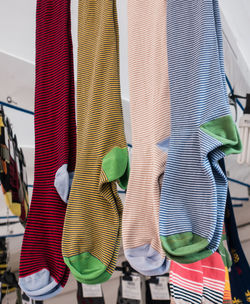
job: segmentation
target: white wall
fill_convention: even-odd
[[[237,43],[249,68],[250,66],[250,56],[249,52],[250,48],[249,27],[250,15],[250,0],[220,0],[220,4],[224,15],[230,23],[230,26],[236,40],[235,42]]]
[[[220,4],[222,13],[223,28],[224,36],[224,43],[227,74],[230,78],[230,80],[234,88],[236,93],[241,94],[245,94],[250,91],[250,40],[249,36],[250,20],[250,0],[220,0]]]
[[[18,106],[33,111],[34,107],[34,94],[35,72],[34,68],[35,60],[35,24],[36,0],[0,0],[0,72],[0,101],[6,101],[7,96],[11,96]],[[120,62],[122,98],[127,102],[129,98],[128,87],[127,48],[127,8],[126,10],[127,0],[117,0],[118,10],[120,34]],[[32,116],[11,110],[6,110],[13,124],[14,132],[17,134],[20,145],[27,147],[34,147],[33,117]],[[75,72],[77,69],[77,30],[78,22],[77,18],[78,4],[78,0],[71,0],[72,26],[72,33],[74,49],[74,54]],[[125,119],[128,126],[129,122],[128,114],[125,113]],[[128,107],[125,103],[126,112],[128,111]]]
[[[35,12],[36,0],[10,0],[6,1],[4,0],[0,0],[0,51],[7,52],[5,53],[11,54],[17,57],[30,62],[34,62],[35,58],[34,47],[35,49]]]
[[[3,52],[34,64],[35,60],[35,20],[36,0],[0,0],[0,52]],[[121,74],[121,81],[123,96],[123,98],[128,99],[127,61],[127,20],[126,16],[127,10],[126,8],[127,0],[117,0],[118,8],[120,32]],[[75,66],[76,68],[77,40],[77,18],[78,0],[72,0],[72,28],[74,44],[75,60]]]

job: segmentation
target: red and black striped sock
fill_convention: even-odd
[[[36,299],[43,299],[48,298],[59,292],[67,282],[69,271],[63,261],[61,249],[62,232],[67,198],[71,179],[75,165],[76,136],[75,121],[74,81],[73,68],[73,54],[71,36],[70,0],[37,0],[36,33],[36,79],[35,102],[35,174],[32,200],[22,247],[20,267],[20,275],[19,284],[27,295]]]

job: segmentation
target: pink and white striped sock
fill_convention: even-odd
[[[166,22],[166,0],[148,0],[140,1],[128,0],[128,34],[129,46],[128,50],[129,70],[130,102],[132,129],[132,141],[133,147],[131,168],[123,215],[122,227],[124,252],[127,259],[133,268],[142,274],[150,276],[165,274],[169,268],[169,264],[161,244],[159,232],[159,214],[161,185],[167,157],[167,151],[170,134],[170,97],[168,75]]]

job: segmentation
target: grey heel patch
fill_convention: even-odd
[[[169,146],[170,142],[170,137],[168,137],[162,141],[158,143],[157,144],[158,148],[160,148],[163,152],[168,153]]]
[[[67,164],[63,164],[57,171],[55,175],[55,178],[54,185],[59,195],[64,202],[67,203],[68,201],[69,194],[72,183],[73,182],[74,172],[68,172],[67,168],[68,166]]]

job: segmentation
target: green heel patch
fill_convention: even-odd
[[[204,124],[200,127],[200,129],[223,144],[220,148],[221,151],[225,153],[225,155],[241,153],[242,149],[242,145],[238,131],[238,130],[230,114],[213,120]]]
[[[107,153],[103,159],[102,164],[102,168],[109,182],[117,180],[119,185],[122,189],[126,189],[127,187],[129,176],[129,160],[127,148],[114,147],[109,153]]]

